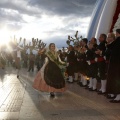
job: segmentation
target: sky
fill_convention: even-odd
[[[63,47],[67,45],[66,42],[68,35],[75,37],[74,36],[77,30],[80,37],[81,35],[84,37],[86,36],[91,17],[95,4],[97,0],[0,0],[0,36],[1,44],[3,43],[7,43],[8,41],[9,40],[14,38],[14,35],[17,40],[21,37],[26,39],[27,41],[31,41],[32,38],[37,38],[45,43],[49,44],[49,43],[53,42],[59,47]]]

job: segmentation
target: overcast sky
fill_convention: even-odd
[[[69,35],[73,36],[77,30],[79,31],[79,35],[81,35],[85,36],[87,32],[90,21],[91,15],[97,0],[0,0],[0,39],[6,39],[2,37],[4,36],[5,37],[9,36],[13,37],[15,35],[17,39],[20,37],[28,39],[26,40],[31,40],[31,38],[38,38],[45,42],[46,43],[54,42],[58,45],[59,42],[60,46],[64,46],[66,42],[67,38],[68,34]]]

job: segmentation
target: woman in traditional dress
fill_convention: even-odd
[[[64,92],[66,89],[65,85],[65,81],[62,69],[61,68],[62,65],[66,65],[64,64],[66,63],[61,61],[57,52],[57,50],[54,43],[50,43],[50,46],[49,44],[48,50],[46,50],[44,57],[44,63],[42,67],[38,73],[37,74],[34,81],[33,87],[38,90],[40,91],[49,92],[50,92],[50,96],[53,97],[55,96],[54,92]]]

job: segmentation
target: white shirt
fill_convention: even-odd
[[[21,60],[21,51],[19,51],[21,50],[17,51],[17,58],[18,56]]]

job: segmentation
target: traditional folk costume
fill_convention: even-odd
[[[86,60],[88,64],[87,71],[87,75],[90,79],[89,78],[89,83],[88,87],[90,91],[96,91],[97,87],[97,78],[96,80],[97,76],[97,64],[95,60],[95,55],[94,51],[95,53],[94,49],[88,49],[86,53]]]
[[[22,58],[23,62],[23,67],[26,68],[28,67],[28,53],[27,55],[26,50],[23,50],[21,53]]]
[[[14,49],[13,53],[13,57],[15,64],[15,66],[17,70],[17,78],[19,78],[19,74],[21,67],[21,50],[24,50],[20,47],[18,45],[16,49]]]
[[[112,43],[112,48],[111,55],[108,68],[107,77],[107,83],[106,88],[107,94],[116,94],[117,96],[114,100],[110,101],[114,103],[117,102],[115,103],[119,102],[120,104],[120,37],[115,38],[117,39]],[[119,29],[119,33],[120,35],[120,31]]]
[[[35,59],[35,55],[31,52],[29,56],[29,66],[28,71],[29,73],[32,69],[32,73],[34,70]]]
[[[114,42],[111,43],[106,45],[105,57],[106,61],[105,59],[106,63],[106,72],[105,70],[106,74],[107,75],[108,68],[109,64],[109,62],[111,55],[113,44],[112,46],[113,43]]]
[[[45,53],[44,63],[42,67],[38,73],[37,74],[34,80],[33,88],[34,88],[40,91],[47,92],[64,92],[66,89],[65,81],[62,69],[61,68],[62,65],[65,65],[65,63],[61,61],[57,53],[57,51],[54,55],[49,49],[49,51]]]
[[[68,69],[66,71],[68,75],[68,81],[69,83],[73,83],[73,79],[76,65],[75,67],[76,60],[75,53],[75,51],[73,50],[69,50],[67,54],[67,63],[68,65],[66,69]]]
[[[86,61],[86,53],[88,48],[87,43],[88,43],[88,39],[87,38],[83,38],[81,44],[82,42],[81,46],[81,50],[79,51],[81,51],[79,55],[80,55],[78,59],[76,59],[80,62],[79,66],[80,64],[80,71],[81,77],[80,84],[79,85],[83,87],[87,87],[87,82],[88,84],[87,79],[87,69],[88,65]]]
[[[5,67],[6,63],[6,59],[4,55],[2,54],[4,53],[0,53],[0,66],[3,70]]]
[[[101,42],[100,43],[97,47],[97,49],[101,51],[101,54],[98,54],[96,55],[97,61],[98,72],[99,78],[101,82],[101,87],[99,91],[98,90],[98,94],[105,94],[106,90],[106,75],[105,71],[106,65],[104,57],[106,49],[106,41],[105,40]]]
[[[111,54],[114,42],[113,43],[114,39],[113,37],[113,41],[110,42],[108,41],[110,43],[106,44],[105,59],[106,57],[106,77],[107,75],[108,69],[110,61]],[[117,96],[114,94],[106,94],[106,97],[109,99],[115,98]],[[110,37],[110,39],[111,39],[111,38]]]
[[[81,68],[82,64],[82,60],[81,57],[82,59],[81,55],[82,57],[81,49],[83,48],[80,48],[77,53],[77,60],[78,72],[80,75],[80,80],[81,78],[81,74],[82,68],[81,70],[82,66]],[[80,81],[79,80],[79,82],[80,82]],[[78,82],[78,84],[79,84],[79,83]]]
[[[77,60],[79,53],[79,49],[78,51],[79,47],[80,46],[77,46],[77,50],[75,50],[75,58],[74,56],[75,60],[75,63],[74,68],[75,66],[74,73],[74,81],[78,83],[79,81],[79,75],[80,77],[79,72],[79,63],[78,58]]]
[[[80,82],[78,84],[83,87],[85,86],[86,88],[87,84],[87,79],[86,81],[87,75],[86,77],[87,73],[87,69],[88,65],[86,61],[86,52],[79,52],[79,53],[77,57],[79,69],[79,72],[81,76],[80,75],[81,79]]]

